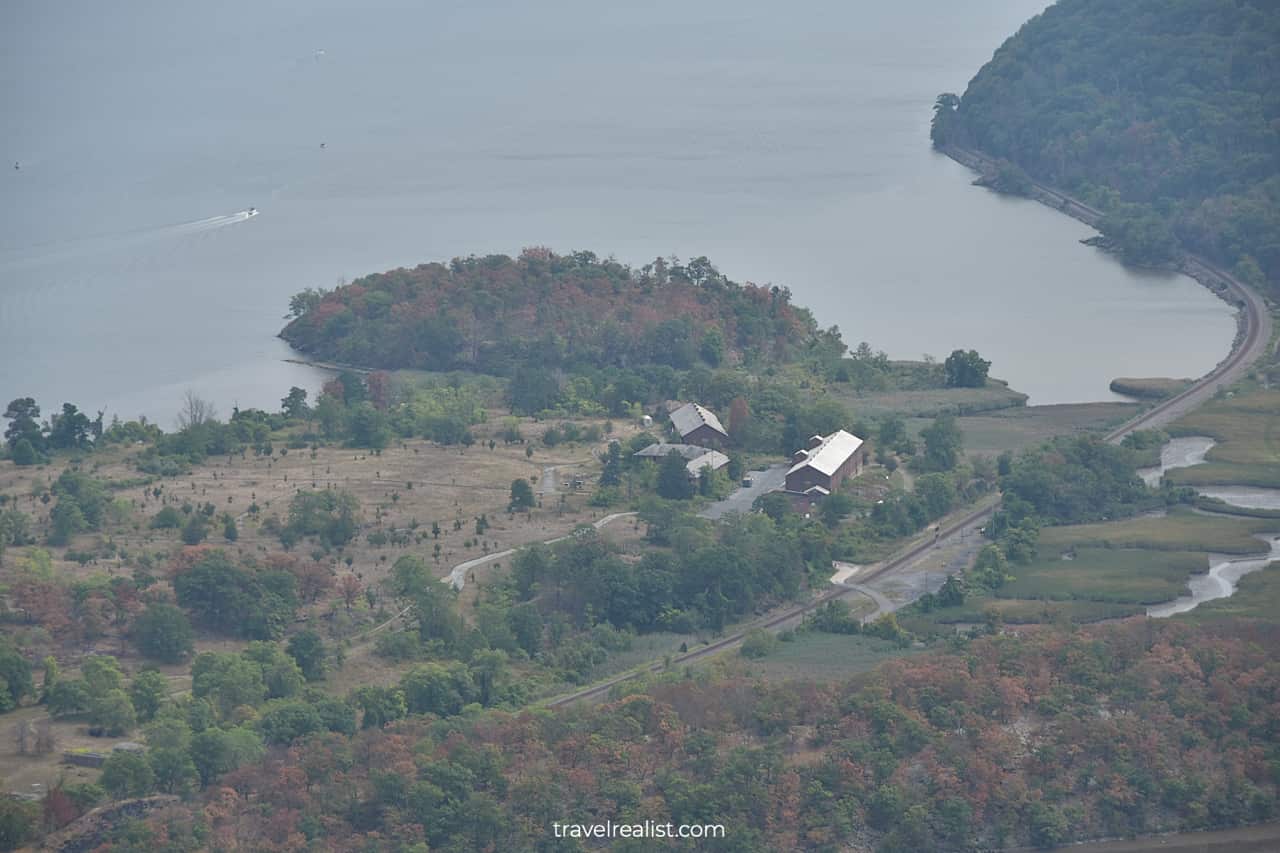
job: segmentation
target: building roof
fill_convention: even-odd
[[[806,456],[791,467],[787,472],[788,476],[806,467],[812,468],[825,475],[831,476],[863,445],[863,440],[843,430],[838,430],[823,438],[817,446],[808,451]]]
[[[686,467],[691,476],[699,476],[703,468],[709,468],[713,471],[717,471],[728,464],[729,458],[719,451],[709,450],[688,462]]]
[[[721,469],[729,463],[729,457],[721,452],[693,445],[669,443],[654,443],[635,453],[634,456],[656,459],[664,458],[674,451],[687,460],[686,468],[691,476],[698,476],[704,467],[710,467],[713,471]]]
[[[677,431],[682,437],[687,435],[703,425],[709,426],[722,435],[727,437],[727,433],[718,418],[714,413],[697,403],[690,402],[671,412],[670,418]]]
[[[654,443],[635,453],[635,456],[650,458],[664,458],[672,452],[678,453],[687,460],[693,460],[709,452],[709,449],[694,445],[671,443]]]

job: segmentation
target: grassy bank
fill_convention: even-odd
[[[1220,484],[1280,488],[1280,391],[1258,389],[1215,400],[1171,425],[1167,430],[1173,436],[1206,435],[1219,442],[1208,453],[1204,464],[1168,472],[1167,479],[1179,485],[1201,485]]]
[[[963,605],[920,612],[911,607],[899,614],[900,623],[908,630],[926,636],[949,633],[958,625],[981,623],[995,619],[1006,624],[1085,623],[1142,614],[1146,606],[1174,599],[1186,593],[1189,577],[1209,570],[1208,552],[1242,555],[1267,552],[1268,544],[1256,536],[1275,529],[1275,519],[1205,514],[1180,506],[1161,516],[1144,516],[1111,522],[1042,528],[1036,557],[1028,563],[1010,565],[1009,572],[1014,577],[993,594],[971,589]]]
[[[999,589],[999,597],[1017,599],[1083,600],[1127,604],[1152,604],[1170,600],[1185,592],[1189,575],[1208,571],[1209,562],[1205,553],[1083,547],[1071,551],[1042,549],[1040,555],[1031,564],[1014,567],[1015,580]]]
[[[1179,506],[1163,516],[1144,516],[1113,522],[1047,528],[1041,531],[1040,544],[1042,552],[1059,553],[1071,548],[1147,549],[1157,551],[1180,551],[1213,552],[1236,555],[1265,553],[1269,546],[1255,535],[1275,528],[1275,522],[1264,519],[1204,515]]]
[[[966,452],[996,455],[1006,450],[1016,453],[1026,448],[1036,446],[1055,436],[1103,432],[1135,415],[1140,407],[1135,404],[1117,402],[1018,407],[960,417],[958,423],[964,435]],[[927,424],[928,420],[908,421],[914,435]]]
[[[832,389],[832,396],[849,406],[861,416],[876,418],[895,413],[910,417],[933,417],[944,412],[961,415],[1021,408],[1025,406],[1027,395],[1010,389],[1004,382],[992,379],[983,388],[933,388],[876,392],[859,395],[851,391],[845,392],[838,386]]]
[[[1196,498],[1195,505],[1198,509],[1208,512],[1227,515],[1265,519],[1280,519],[1280,510],[1254,507],[1243,507],[1228,503],[1218,498],[1201,495]]]
[[[1109,387],[1112,392],[1140,399],[1156,400],[1163,399],[1174,395],[1185,389],[1191,384],[1191,380],[1186,379],[1121,377],[1112,380]]]
[[[1280,562],[1273,562],[1264,569],[1241,578],[1233,595],[1203,603],[1194,609],[1175,618],[1198,622],[1211,622],[1233,620],[1239,618],[1260,619],[1275,623],[1280,620]]]

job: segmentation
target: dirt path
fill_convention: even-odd
[[[470,570],[498,559],[514,554],[520,548],[513,548],[465,561],[457,565],[445,576],[440,580],[450,582],[455,588],[460,589],[465,585],[467,574]],[[598,530],[618,519],[636,515],[636,512],[620,512],[607,515],[591,524]],[[574,534],[568,534],[546,540],[542,544],[550,545],[567,539]]]
[[[1271,316],[1261,296],[1234,277],[1201,259],[1190,256],[1183,261],[1183,271],[1240,308],[1240,331],[1229,354],[1220,364],[1181,393],[1158,404],[1109,432],[1104,439],[1115,444],[1136,430],[1161,426],[1177,419],[1211,399],[1220,390],[1240,379],[1255,361],[1268,352],[1272,331]],[[909,567],[935,547],[983,526],[998,507],[998,496],[992,496],[959,518],[950,517],[941,523],[936,533],[928,532],[875,569],[858,577],[859,587],[872,580]],[[671,665],[686,664],[740,645],[748,630],[759,628],[776,632],[799,624],[806,614],[830,600],[865,592],[843,585],[824,592],[808,602],[764,618],[705,647],[671,658]],[[603,697],[617,684],[664,668],[664,661],[657,661],[547,702],[548,707],[558,707]],[[1035,184],[1036,199],[1095,227],[1103,214],[1053,189]],[[975,152],[952,148],[943,151],[962,164],[981,171],[992,162]]]

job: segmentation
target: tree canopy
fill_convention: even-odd
[[[684,264],[660,259],[637,270],[586,251],[561,255],[541,248],[524,250],[517,258],[501,255],[462,258],[366,276],[336,290],[293,299],[293,318],[281,335],[298,349],[329,359],[383,368],[469,369],[502,375],[519,374],[523,408],[542,408],[553,391],[541,369],[659,364],[682,370],[701,363],[712,367],[750,355],[784,357],[798,350],[819,332],[810,312],[791,304],[787,289],[735,283],[723,275],[703,256]]]
[[[1179,245],[1218,262],[1252,283],[1280,289],[1280,85],[1280,6],[1266,0],[1139,0],[1061,0],[1020,28],[976,75],[961,98],[939,97],[932,134],[936,144],[969,146],[1024,168],[1033,177],[1072,192],[1106,213],[1101,230],[1114,246],[1135,262],[1167,261]]]

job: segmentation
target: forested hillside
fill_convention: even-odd
[[[1280,5],[1265,0],[1061,0],[1022,27],[974,77],[962,98],[940,96],[933,131],[935,144],[968,146],[1018,165],[1033,177],[1071,192],[1106,212],[1103,234],[1128,259],[1149,264],[1169,260],[1180,246],[1222,264],[1250,283],[1280,288]]]
[[[536,368],[623,367],[658,364],[680,369],[702,364],[713,367],[754,356],[782,358],[818,333],[810,312],[791,304],[787,289],[736,284],[719,273],[705,257],[683,264],[658,260],[637,270],[585,251],[561,256],[544,249],[526,249],[517,259],[502,255],[462,258],[366,276],[331,292],[306,291],[293,298],[292,319],[281,335],[299,350],[327,359],[380,368],[468,369],[509,376],[517,365]]]
[[[206,846],[224,850],[557,850],[551,824],[573,820],[726,824],[727,836],[697,849],[742,851],[839,850],[855,839],[880,851],[971,850],[1022,844],[1049,847],[1073,839],[1230,824],[1275,817],[1279,754],[1275,739],[1280,669],[1268,650],[1278,641],[1273,628],[1192,629],[1165,623],[991,637],[957,645],[952,652],[892,661],[867,677],[843,684],[770,686],[740,678],[710,682],[683,676],[600,708],[564,712],[478,712],[442,721],[422,716],[348,736],[317,732],[227,775],[200,798],[140,825],[118,828],[110,849],[186,851]],[[610,850],[653,850],[653,842],[618,842]]]

